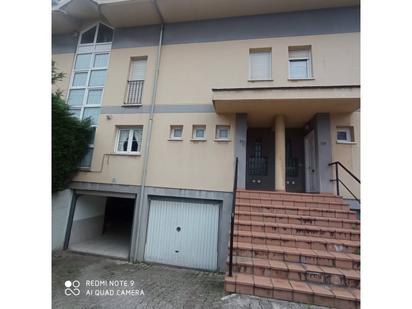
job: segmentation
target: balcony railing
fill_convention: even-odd
[[[136,80],[132,81],[128,81],[127,93],[125,101],[125,105],[138,105],[142,104],[142,97],[144,81],[142,80]]]

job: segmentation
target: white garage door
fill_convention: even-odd
[[[201,202],[174,200],[151,200],[149,213],[149,217],[145,253],[145,260],[153,262],[209,270],[217,270],[217,251],[218,231],[219,205],[208,202]]]

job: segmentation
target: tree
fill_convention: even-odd
[[[62,92],[58,90],[52,93],[52,192],[59,191],[65,189],[78,169],[81,160],[86,153],[89,142],[92,134],[92,130],[90,124],[90,119],[80,120],[71,114],[66,103],[62,98]],[[52,66],[52,84],[64,77],[64,73],[58,72],[53,61]]]

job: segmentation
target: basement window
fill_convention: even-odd
[[[116,143],[116,147],[115,152],[121,154],[140,154],[141,148],[142,137],[143,127],[139,126],[140,127],[126,128],[119,128],[117,132]]]

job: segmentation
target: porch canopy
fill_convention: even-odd
[[[290,87],[272,87],[240,88],[216,88],[212,89],[214,107],[217,113],[243,113],[248,114],[248,122],[249,126],[260,127],[270,127],[273,123],[273,119],[274,115],[284,115],[286,127],[302,127],[315,113],[343,113],[352,112],[360,108],[360,85],[345,85],[343,86],[312,86]]]

